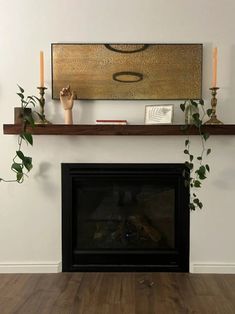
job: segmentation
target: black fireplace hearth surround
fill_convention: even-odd
[[[189,190],[184,183],[185,165],[177,163],[155,164],[133,163],[129,164],[119,163],[94,164],[86,163],[62,163],[62,271],[162,271],[189,272]]]

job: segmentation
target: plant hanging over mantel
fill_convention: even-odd
[[[189,175],[184,174],[185,178],[185,185],[190,187],[191,192],[190,194],[190,198],[189,209],[194,210],[197,208],[202,208],[203,204],[197,196],[195,190],[202,187],[202,182],[206,179],[210,169],[209,165],[205,161],[206,157],[211,153],[211,148],[207,147],[207,141],[211,135],[203,130],[203,121],[206,115],[210,117],[212,113],[212,109],[205,110],[204,106],[204,102],[202,99],[197,102],[197,101],[190,99],[179,105],[181,109],[185,113],[185,117],[190,117],[190,122],[187,120],[185,125],[181,128],[187,136],[185,143],[184,153],[189,158],[185,161],[185,165],[189,170]],[[200,136],[201,142],[201,149],[200,153],[194,156],[190,149],[191,149],[191,142],[190,137],[186,132],[193,126],[197,128]]]
[[[30,104],[35,107],[36,103],[39,99],[35,96],[24,96],[24,89],[18,85],[19,91],[17,94],[20,97],[21,105],[22,129],[18,137],[18,146],[11,166],[11,170],[16,174],[16,178],[12,180],[6,180],[0,177],[0,182],[15,182],[22,183],[27,175],[31,170],[33,168],[32,159],[31,157],[27,156],[23,153],[22,148],[23,142],[32,146],[33,146],[33,138],[32,133],[28,130],[28,126],[34,128],[35,122],[32,111],[25,110],[29,108]]]

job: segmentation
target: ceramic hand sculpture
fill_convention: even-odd
[[[65,124],[73,124],[73,119],[72,112],[74,96],[74,92],[71,92],[69,84],[67,87],[62,89],[60,92],[60,100],[62,104],[65,111]]]

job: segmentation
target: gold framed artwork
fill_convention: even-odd
[[[145,124],[172,124],[173,120],[173,105],[149,105],[145,106]]]
[[[52,65],[52,99],[59,99],[59,93],[62,88],[70,85],[71,89],[76,93],[78,99],[92,99],[90,100],[106,99],[155,100],[200,99],[202,92],[202,54],[203,48],[202,44],[76,44],[57,43],[51,45]]]

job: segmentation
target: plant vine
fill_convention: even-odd
[[[179,105],[181,109],[185,113],[186,106],[192,106],[193,109],[197,108],[198,112],[193,113],[191,117],[192,121],[191,124],[186,124],[181,128],[187,135],[185,142],[184,154],[188,157],[185,163],[186,168],[189,169],[189,175],[186,175],[186,171],[184,174],[185,180],[185,185],[194,191],[190,194],[190,198],[189,209],[194,210],[198,208],[202,209],[203,205],[200,199],[199,199],[195,190],[202,187],[203,182],[207,177],[210,171],[210,167],[208,163],[205,162],[206,157],[211,153],[211,148],[207,148],[207,141],[211,135],[209,133],[204,131],[202,125],[203,125],[203,121],[206,115],[210,117],[212,113],[212,109],[205,110],[204,106],[204,102],[202,99],[197,102],[194,100],[190,99]],[[197,128],[200,136],[201,142],[201,152],[195,157],[191,151],[191,142],[189,134],[186,132],[193,126]],[[202,113],[200,115],[200,108]]]
[[[32,146],[33,146],[33,137],[31,133],[28,128],[29,126],[34,128],[35,122],[32,112],[29,113],[25,110],[31,105],[35,108],[36,102],[40,100],[35,96],[29,96],[25,97],[24,93],[24,89],[18,85],[19,91],[17,94],[20,98],[21,104],[22,124],[22,128],[20,133],[18,137],[18,145],[15,156],[13,158],[11,166],[11,170],[16,174],[16,178],[12,180],[6,180],[0,177],[0,182],[15,182],[22,183],[27,176],[33,167],[32,157],[27,156],[23,153],[22,148],[23,142]]]

